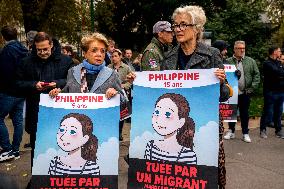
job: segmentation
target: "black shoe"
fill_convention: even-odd
[[[31,148],[31,144],[29,143],[25,144],[24,143],[24,148]]]
[[[0,155],[0,162],[2,162],[8,160],[16,158],[15,157],[13,150],[10,150],[6,151],[2,151],[2,153]]]
[[[121,136],[119,136],[119,141],[123,141],[123,137]]]
[[[271,128],[275,128],[274,125],[274,123],[272,122],[268,124],[267,127]]]

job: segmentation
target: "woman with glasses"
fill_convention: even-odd
[[[74,93],[89,93],[106,94],[106,98],[110,98],[114,96],[119,92],[121,92],[121,83],[119,78],[118,73],[107,67],[106,68],[104,58],[105,60],[106,50],[108,46],[108,42],[105,36],[99,33],[92,33],[94,34],[83,37],[81,41],[81,47],[85,58],[82,63],[70,69],[68,73],[66,85],[63,89],[57,88],[54,89],[49,93],[51,97],[57,96],[59,92]]]
[[[172,28],[173,31],[179,44],[170,52],[166,56],[164,60],[161,65],[161,70],[178,70],[197,69],[201,69],[220,68],[215,71],[216,78],[217,76],[220,81],[220,101],[226,101],[229,97],[229,92],[230,88],[226,82],[226,76],[224,71],[221,57],[220,53],[217,49],[210,47],[205,44],[201,42],[205,23],[206,23],[206,17],[204,11],[201,7],[197,6],[183,6],[185,7],[180,7],[175,10],[172,16],[173,21]],[[225,188],[226,181],[225,170],[225,159],[223,143],[222,138],[224,128],[220,119],[219,126],[220,137],[219,160],[219,188]]]

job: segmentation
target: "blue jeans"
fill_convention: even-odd
[[[266,125],[268,125],[270,123],[271,119],[272,116],[273,118],[274,125],[275,129],[275,132],[279,132],[281,129],[281,117],[283,112],[284,92],[277,92],[268,91],[264,92],[264,104],[263,111],[260,122],[260,130],[266,130]]]
[[[12,150],[17,151],[19,150],[19,147],[22,140],[23,130],[23,112],[24,98],[20,98],[1,93],[0,94],[0,146],[6,151]],[[14,129],[13,139],[12,146],[9,139],[9,134],[6,126],[4,120],[8,113],[12,121]]]
[[[246,94],[242,94],[238,95],[238,106],[240,114],[241,125],[242,129],[242,133],[244,134],[248,134],[249,132],[248,126],[249,120],[249,112],[250,100],[250,96]],[[234,134],[235,131],[235,124],[237,124],[233,122],[229,122],[229,129],[231,129]]]

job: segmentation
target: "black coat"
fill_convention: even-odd
[[[264,61],[263,66],[263,74],[264,78],[263,89],[265,92],[273,91],[274,92],[284,92],[284,66],[280,61],[271,59],[272,58],[268,58],[268,59]]]
[[[224,69],[224,66],[222,62],[222,58],[220,53],[216,48],[210,47],[205,44],[199,42],[189,61],[185,64],[185,69],[204,69],[217,68]],[[176,70],[178,66],[179,57],[180,45],[178,45],[167,54],[161,65],[161,70]],[[227,85],[221,83],[220,88],[220,97],[218,101],[223,102],[229,99],[229,89]]]
[[[5,93],[9,95],[16,96],[18,90],[17,90],[15,85],[16,79],[16,70],[17,68],[20,64],[22,59],[28,55],[28,51],[26,47],[23,46],[20,42],[16,40],[12,40],[7,43],[4,47],[0,53],[0,93]]]
[[[38,57],[34,46],[31,54],[27,57],[23,59],[21,64],[17,72],[17,86],[26,99],[26,131],[29,133],[35,134],[38,117],[39,102],[40,98],[40,93],[48,93],[51,89],[44,91],[38,91],[36,88],[36,83],[40,81],[51,82],[55,82],[57,87],[63,88],[66,83],[67,74],[70,67],[72,67],[73,63],[72,59],[68,56],[62,55],[60,45],[57,40],[53,40],[53,47],[51,56],[45,60]]]

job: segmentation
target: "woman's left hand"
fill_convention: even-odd
[[[116,95],[118,92],[117,90],[113,88],[109,88],[108,90],[107,88],[106,94],[106,98],[109,99]]]
[[[218,78],[219,79],[221,84],[225,82],[226,76],[226,74],[224,69],[217,69],[214,73]]]

